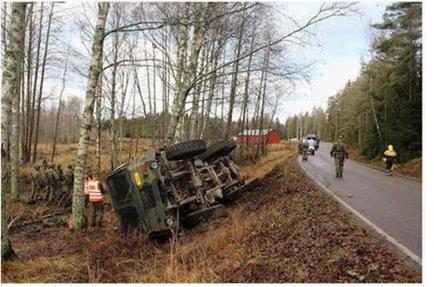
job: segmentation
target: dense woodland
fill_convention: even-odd
[[[360,75],[353,81],[349,81],[343,90],[334,96],[329,98],[327,109],[317,108],[310,112],[289,118],[286,123],[286,129],[290,137],[296,137],[308,133],[317,133],[325,140],[332,141],[336,139],[338,135],[342,135],[347,143],[358,146],[362,154],[370,158],[377,158],[388,144],[393,144],[399,153],[402,162],[421,156],[422,150],[422,21],[422,3],[399,3],[389,5],[384,15],[382,23],[374,24],[373,29],[374,37],[371,44],[371,58],[364,63]]]

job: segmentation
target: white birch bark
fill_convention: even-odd
[[[102,2],[98,4],[98,18],[93,39],[91,64],[90,65],[84,110],[81,122],[79,143],[74,172],[74,181],[73,196],[72,211],[74,228],[78,231],[83,229],[86,225],[86,221],[84,211],[83,178],[85,172],[89,141],[93,113],[95,100],[95,94],[99,76],[101,72],[101,64],[103,57],[103,39],[109,6],[109,2]]]

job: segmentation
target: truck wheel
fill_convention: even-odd
[[[202,153],[206,151],[206,145],[205,141],[198,139],[200,140],[192,140],[179,143],[171,146],[166,149],[166,156],[167,160],[171,161],[174,160],[181,160],[190,159],[197,155]]]
[[[224,140],[216,143],[208,147],[206,151],[198,156],[199,160],[206,161],[212,158],[215,158],[227,155],[233,151],[236,147],[238,145],[234,142],[230,140]]]

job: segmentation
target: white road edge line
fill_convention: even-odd
[[[352,213],[358,217],[366,224],[380,235],[382,236],[407,256],[422,267],[422,258],[417,255],[411,251],[397,240],[393,237],[387,233],[353,208],[347,203],[337,196],[320,182],[315,179],[310,172],[308,172],[298,159],[297,161],[306,174],[337,201],[350,211]]]

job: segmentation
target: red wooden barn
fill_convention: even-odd
[[[272,129],[258,129],[256,130],[245,130],[241,133],[238,134],[237,141],[240,143],[244,143],[253,144],[265,142],[267,144],[272,144],[279,143],[281,138],[280,139],[280,135],[276,130]]]

